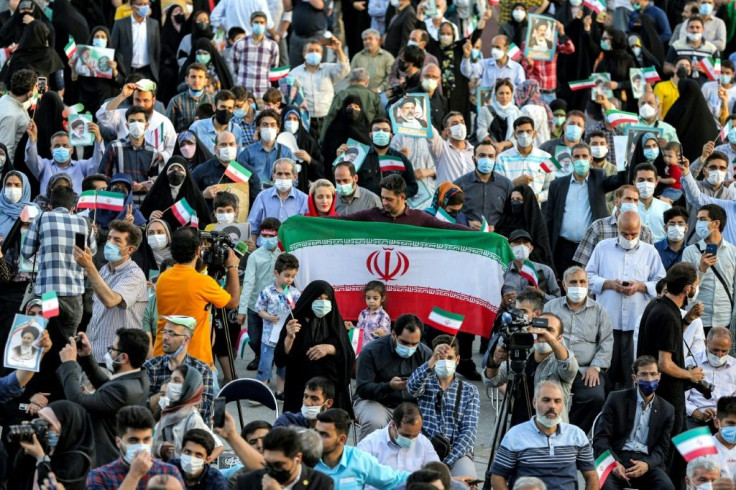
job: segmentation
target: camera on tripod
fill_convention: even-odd
[[[502,314],[502,323],[498,333],[505,347],[509,354],[509,358],[512,362],[512,369],[516,363],[523,363],[528,358],[529,352],[534,347],[534,335],[528,331],[530,327],[533,328],[548,328],[548,320],[545,318],[535,318],[530,321],[526,319],[526,312],[521,309],[513,309]],[[489,355],[489,362],[493,361],[492,360],[493,355]]]
[[[226,260],[228,256],[228,250],[236,248],[229,234],[216,231],[200,231],[199,236],[205,246],[202,255],[202,260],[209,270],[220,271],[224,269]]]
[[[42,446],[46,446],[48,438],[49,423],[42,419],[38,418],[30,421],[30,424],[14,425],[9,426],[8,437],[8,441],[18,443],[22,442],[33,443],[33,435],[36,434],[38,441]]]

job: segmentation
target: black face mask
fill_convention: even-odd
[[[127,191],[123,188],[117,186],[113,186],[110,190],[111,192],[123,194],[123,195],[127,196]]]
[[[288,482],[291,477],[291,470],[281,468],[277,468],[266,462],[265,470],[267,474],[273,478],[282,485]]]
[[[173,19],[179,24],[180,24],[184,23],[186,18],[185,15],[186,14],[177,14],[173,16]]]
[[[356,121],[360,116],[360,110],[356,110],[353,108],[348,108],[347,107],[346,112],[347,117],[353,121]]]
[[[445,209],[445,210],[448,214],[454,218],[457,218],[458,212],[460,211],[456,210],[452,210],[452,211]]]
[[[216,110],[215,113],[215,120],[219,123],[217,124],[223,125],[227,124],[229,122],[233,115],[231,111],[225,110]]]
[[[197,28],[201,31],[205,31],[209,29],[210,25],[210,23],[205,21],[199,21],[201,22],[196,22],[196,24]]]
[[[407,63],[405,60],[401,59],[399,59],[398,64],[398,69],[403,72],[405,72],[407,68]]]
[[[169,181],[172,186],[178,186],[182,184],[185,178],[185,174],[181,172],[173,172],[168,174]]]
[[[517,214],[521,212],[522,211],[523,203],[516,201],[511,201],[511,210],[513,214]]]
[[[678,79],[685,79],[689,77],[688,69],[684,66],[679,66],[676,71],[676,75]]]

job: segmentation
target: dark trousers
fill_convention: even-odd
[[[66,337],[71,337],[77,334],[77,329],[81,322],[83,313],[83,306],[82,295],[78,295],[76,296],[58,296],[59,308],[59,319],[62,325]]]
[[[672,444],[670,447],[668,473],[677,490],[685,490],[684,480],[686,473],[686,468],[687,464],[682,456]],[[675,436],[686,430],[685,400],[683,395],[679,400],[667,400],[675,407],[675,416],[672,430],[671,437]]]
[[[629,331],[613,330],[614,342],[610,368],[608,370],[606,374],[606,388],[607,392],[619,389],[627,389],[633,387],[633,382],[631,378],[631,366],[634,360],[633,345],[633,331]]]
[[[250,339],[249,342],[251,348],[255,354],[256,358],[260,358],[262,333],[263,325],[263,319],[255,312],[249,309],[247,310],[247,320],[248,334]]]
[[[674,490],[674,486],[668,475],[663,468],[657,467],[650,470],[640,477],[636,478],[630,478],[629,482],[610,474],[602,487],[602,490],[622,490],[630,488],[660,490]],[[618,461],[627,469],[634,465],[629,461],[632,459],[637,460],[641,460],[641,454],[628,451],[622,451],[618,453],[619,457],[622,461]]]
[[[578,247],[579,243],[570,241],[561,237],[559,237],[556,244],[553,257],[557,275],[557,278],[561,280],[564,274],[565,270],[577,264],[572,259]]]
[[[587,434],[590,430],[595,418],[601,411],[606,399],[605,386],[605,381],[603,373],[599,373],[600,384],[593,387],[589,387],[585,385],[582,374],[578,373],[575,378],[572,385],[572,403],[569,414],[570,423],[574,424],[580,428]]]

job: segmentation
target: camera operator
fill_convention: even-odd
[[[194,318],[197,324],[188,347],[188,354],[214,368],[211,340],[210,304],[217,308],[237,308],[240,289],[238,273],[239,259],[231,248],[225,261],[226,281],[224,290],[213,278],[200,273],[203,265],[201,259],[203,248],[202,241],[197,230],[190,227],[181,227],[172,234],[171,247],[172,257],[176,263],[173,267],[162,273],[157,282],[156,294],[159,317],[158,330],[154,347],[154,356],[163,355],[162,336],[163,328],[166,322],[165,317],[171,315],[182,315]]]
[[[533,352],[527,358],[523,373],[524,379],[518,392],[506,394],[514,397],[514,405],[511,422],[511,426],[528,421],[533,414],[531,410],[531,395],[539,381],[550,380],[558,382],[562,387],[565,398],[565,409],[562,414],[563,420],[567,423],[571,387],[578,370],[578,362],[563,343],[563,323],[557,315],[550,313],[541,313],[544,305],[544,298],[537,292],[530,291],[522,294],[517,300],[517,308],[525,311],[526,322],[530,322],[535,317],[547,320],[547,328],[528,328],[527,332],[536,335]],[[505,361],[509,360],[509,354],[505,347],[500,345],[492,352],[492,344],[484,358],[485,372],[485,384],[495,388],[507,383],[509,364]]]

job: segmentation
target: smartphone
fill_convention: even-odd
[[[717,255],[717,245],[715,244],[707,244],[706,247],[705,252],[706,254]]]
[[[478,484],[484,483],[484,480],[479,480],[473,480],[465,483],[469,486],[480,485]]]
[[[47,78],[45,77],[38,77],[37,82],[38,92],[41,94],[45,93],[47,86]]]
[[[86,238],[85,234],[81,233],[75,233],[75,245],[84,251],[86,248]]]
[[[216,428],[220,428],[224,427],[225,417],[226,397],[218,397],[214,399],[214,403],[213,426]]]
[[[630,286],[630,282],[628,281],[623,281],[622,284],[625,288],[626,287]]]

